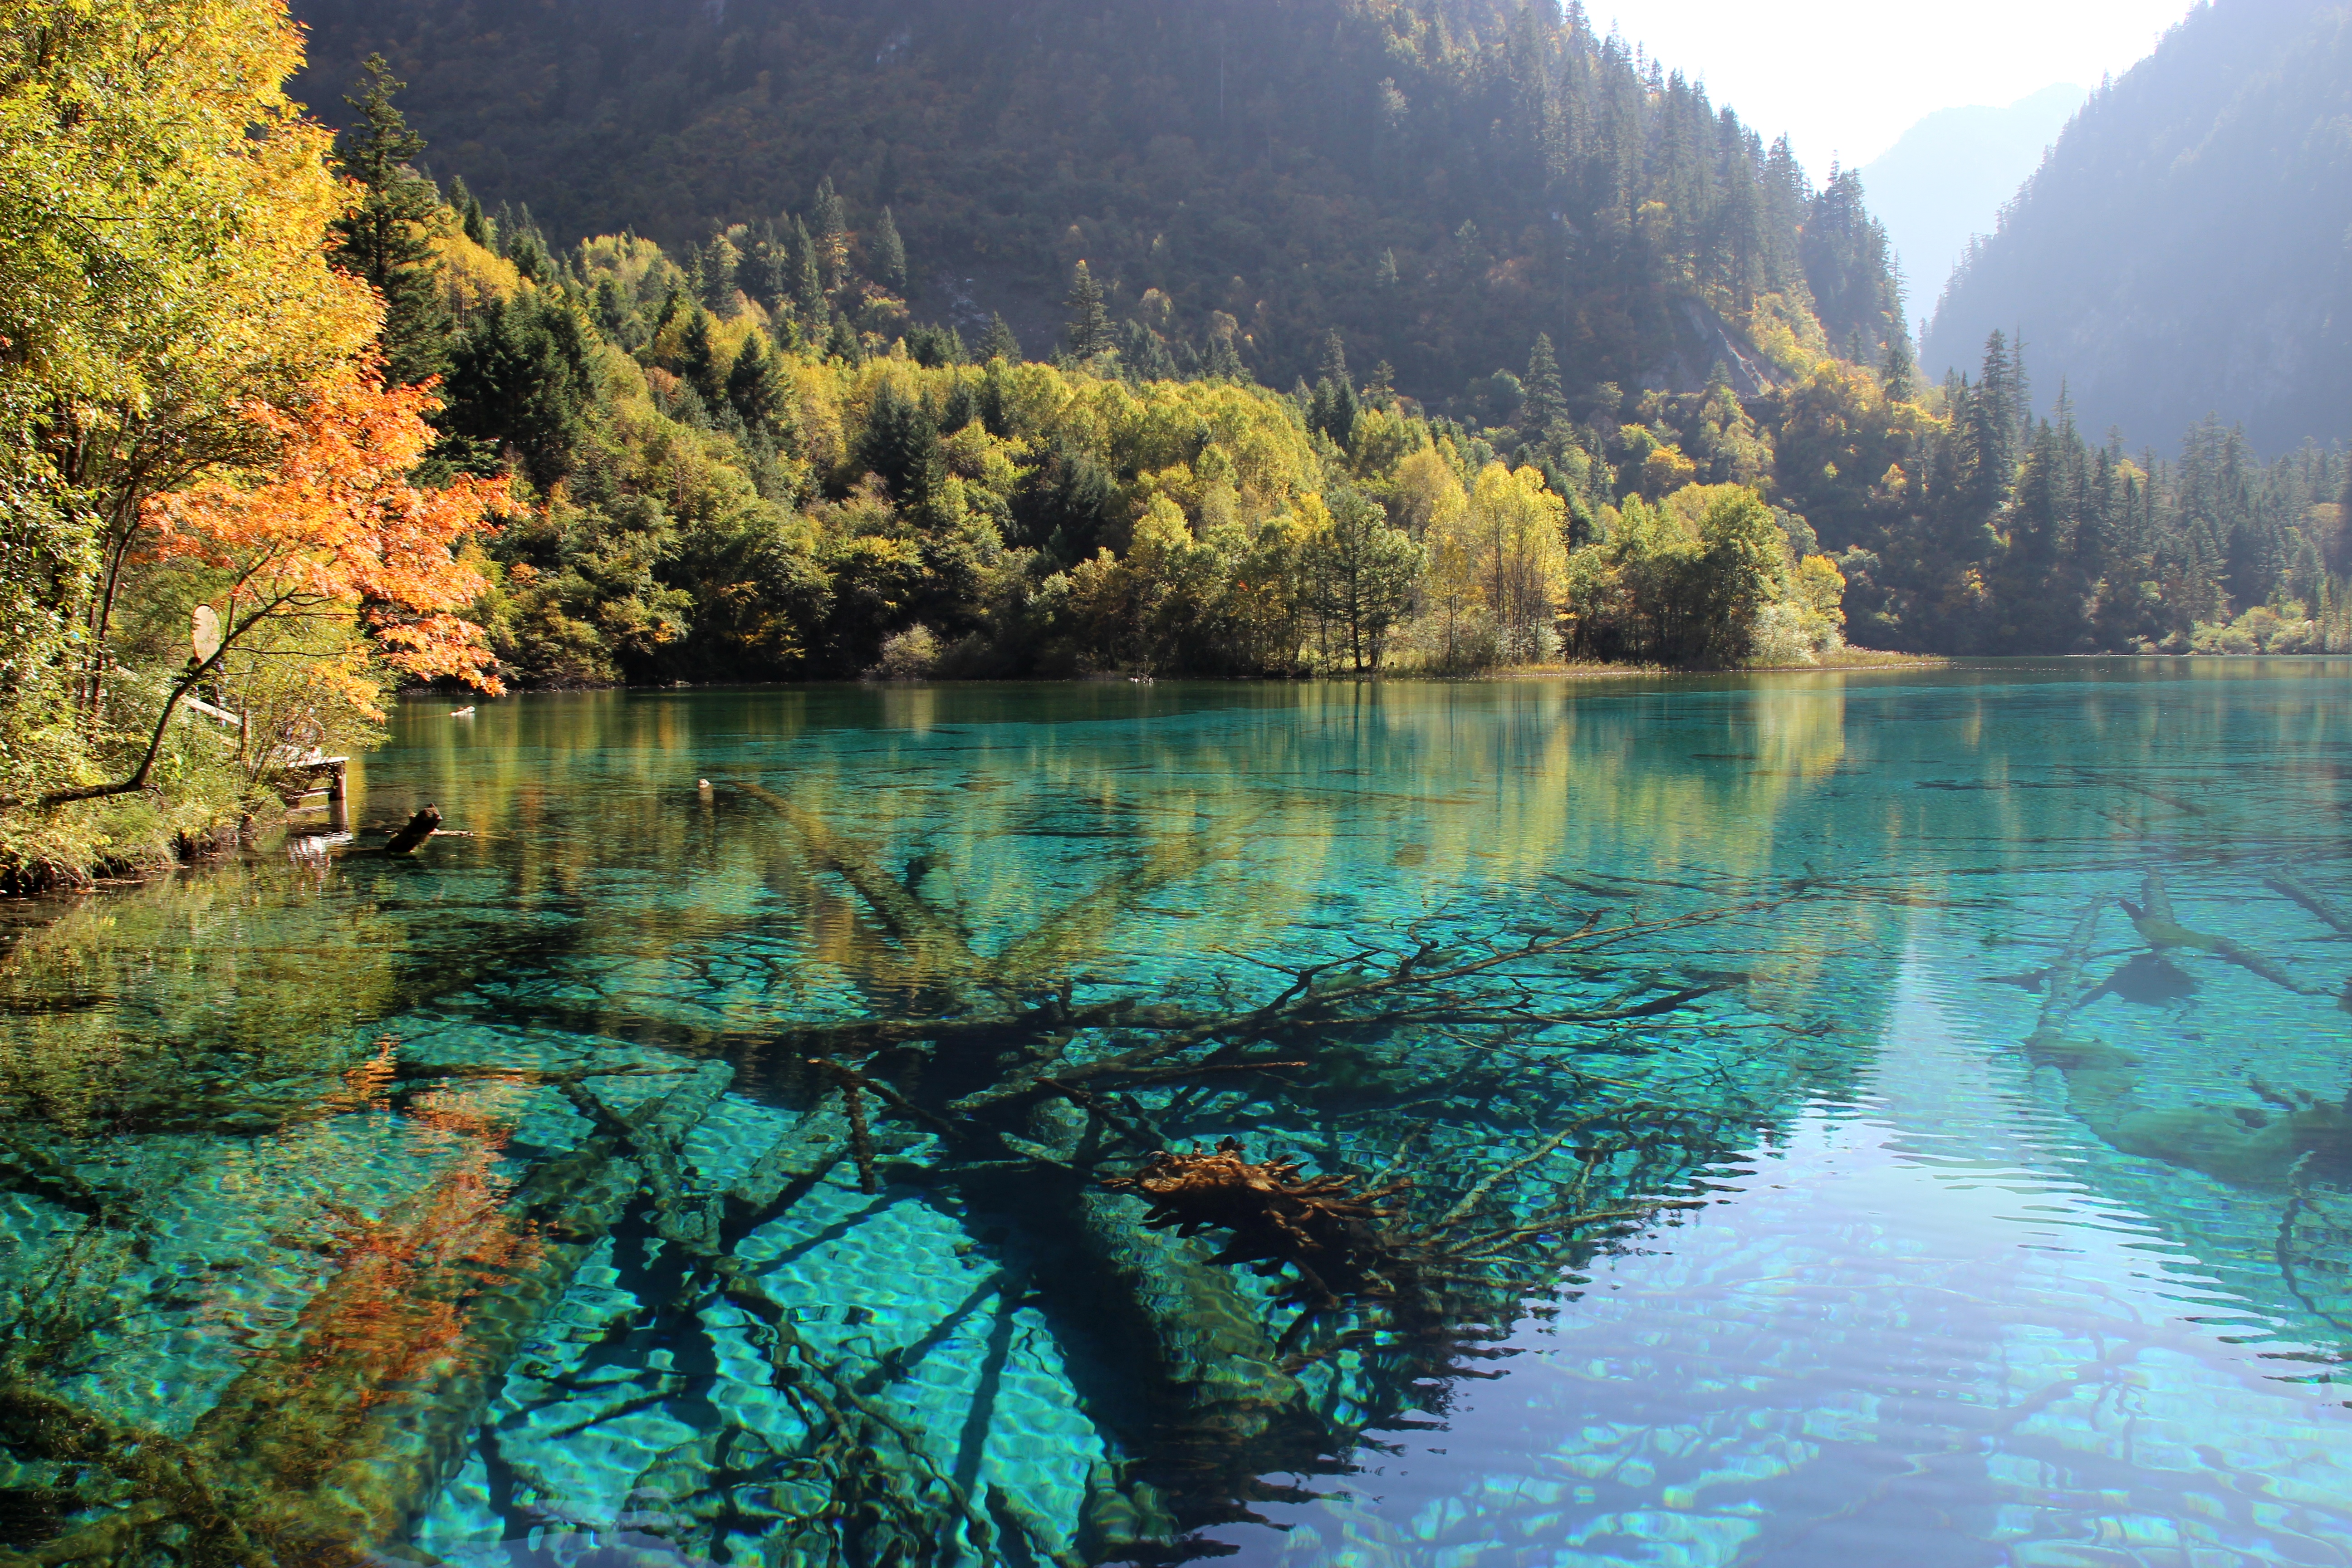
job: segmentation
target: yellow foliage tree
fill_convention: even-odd
[[[104,736],[111,626],[129,570],[154,521],[153,497],[271,464],[279,443],[252,407],[294,408],[324,377],[364,351],[379,328],[380,304],[369,289],[328,266],[327,225],[348,208],[348,188],[328,171],[329,132],[302,119],[282,85],[301,61],[300,39],[280,0],[22,0],[0,31],[0,464],[16,519],[0,572],[0,607],[40,606],[6,671],[13,731],[58,752],[60,731],[37,712],[47,676],[68,669],[79,732]],[[16,780],[63,764],[26,748],[5,758]]]
[[[1514,470],[1498,461],[1488,464],[1477,476],[1469,495],[1461,545],[1470,555],[1485,604],[1502,634],[1506,657],[1517,661],[1537,658],[1545,650],[1566,577],[1565,501],[1548,489],[1542,471],[1530,465]]]

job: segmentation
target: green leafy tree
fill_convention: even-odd
[[[1700,547],[1684,588],[1685,611],[1693,626],[1697,655],[1703,662],[1733,666],[1748,658],[1758,616],[1765,605],[1788,597],[1788,550],[1783,531],[1761,499],[1743,486],[1714,500],[1699,522]]]
[[[393,98],[406,85],[393,77],[382,55],[369,56],[360,95],[344,99],[360,118],[337,139],[337,164],[361,189],[357,208],[335,225],[334,261],[368,282],[384,300],[384,325],[380,338],[387,373],[399,383],[416,383],[438,373],[449,328],[430,236],[440,220],[441,200],[434,186],[410,165],[425,141],[409,127]]]
[[[1079,260],[1074,270],[1072,288],[1066,300],[1066,344],[1071,356],[1083,361],[1109,351],[1114,345],[1114,335],[1102,292],[1085,260]]]
[[[1403,531],[1389,526],[1385,511],[1378,503],[1351,491],[1339,494],[1329,508],[1329,524],[1312,537],[1310,551],[1311,605],[1317,614],[1337,628],[1349,651],[1353,670],[1379,669],[1389,633],[1408,610],[1424,563],[1424,549]]]

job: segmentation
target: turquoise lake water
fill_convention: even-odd
[[[352,843],[293,837],[237,863],[15,917],[0,990],[0,1554],[86,1535],[80,1561],[544,1564],[1223,1562],[1281,1566],[2352,1564],[2352,660],[2112,660],[1894,672],[1456,685],[908,687],[574,694],[399,708],[388,745],[353,768]],[[1366,1206],[1328,1280],[1286,1252],[1260,1272],[1214,1260],[1232,1228],[1151,1229],[1131,1178],[1150,1154],[1227,1139]],[[404,861],[372,848],[428,800],[452,830]]]

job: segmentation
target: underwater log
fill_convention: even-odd
[[[2144,878],[2143,904],[2136,905],[2126,900],[2116,900],[2131,921],[2137,931],[2153,949],[2189,948],[2209,952],[2298,995],[2310,994],[2301,984],[2263,955],[2229,938],[2187,927],[2177,920],[2161,878],[2152,870]]]
[[[1084,1307],[1117,1317],[1150,1369],[1153,1430],[1141,1436],[1142,1474],[1163,1491],[1194,1499],[1232,1498],[1248,1478],[1263,1472],[1312,1469],[1327,1446],[1328,1429],[1313,1414],[1299,1382],[1281,1366],[1281,1353],[1255,1305],[1228,1274],[1207,1262],[1208,1247],[1151,1227],[1150,1205],[1134,1194],[1088,1184],[1072,1189],[1074,1233],[1094,1267]],[[1086,1116],[1074,1106],[1057,1102],[1040,1107],[1030,1123],[1036,1141],[1075,1158],[1086,1136]]]

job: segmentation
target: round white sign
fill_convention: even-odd
[[[195,658],[200,661],[209,660],[221,648],[222,633],[217,615],[210,605],[200,604],[194,607],[192,618],[192,644]]]

